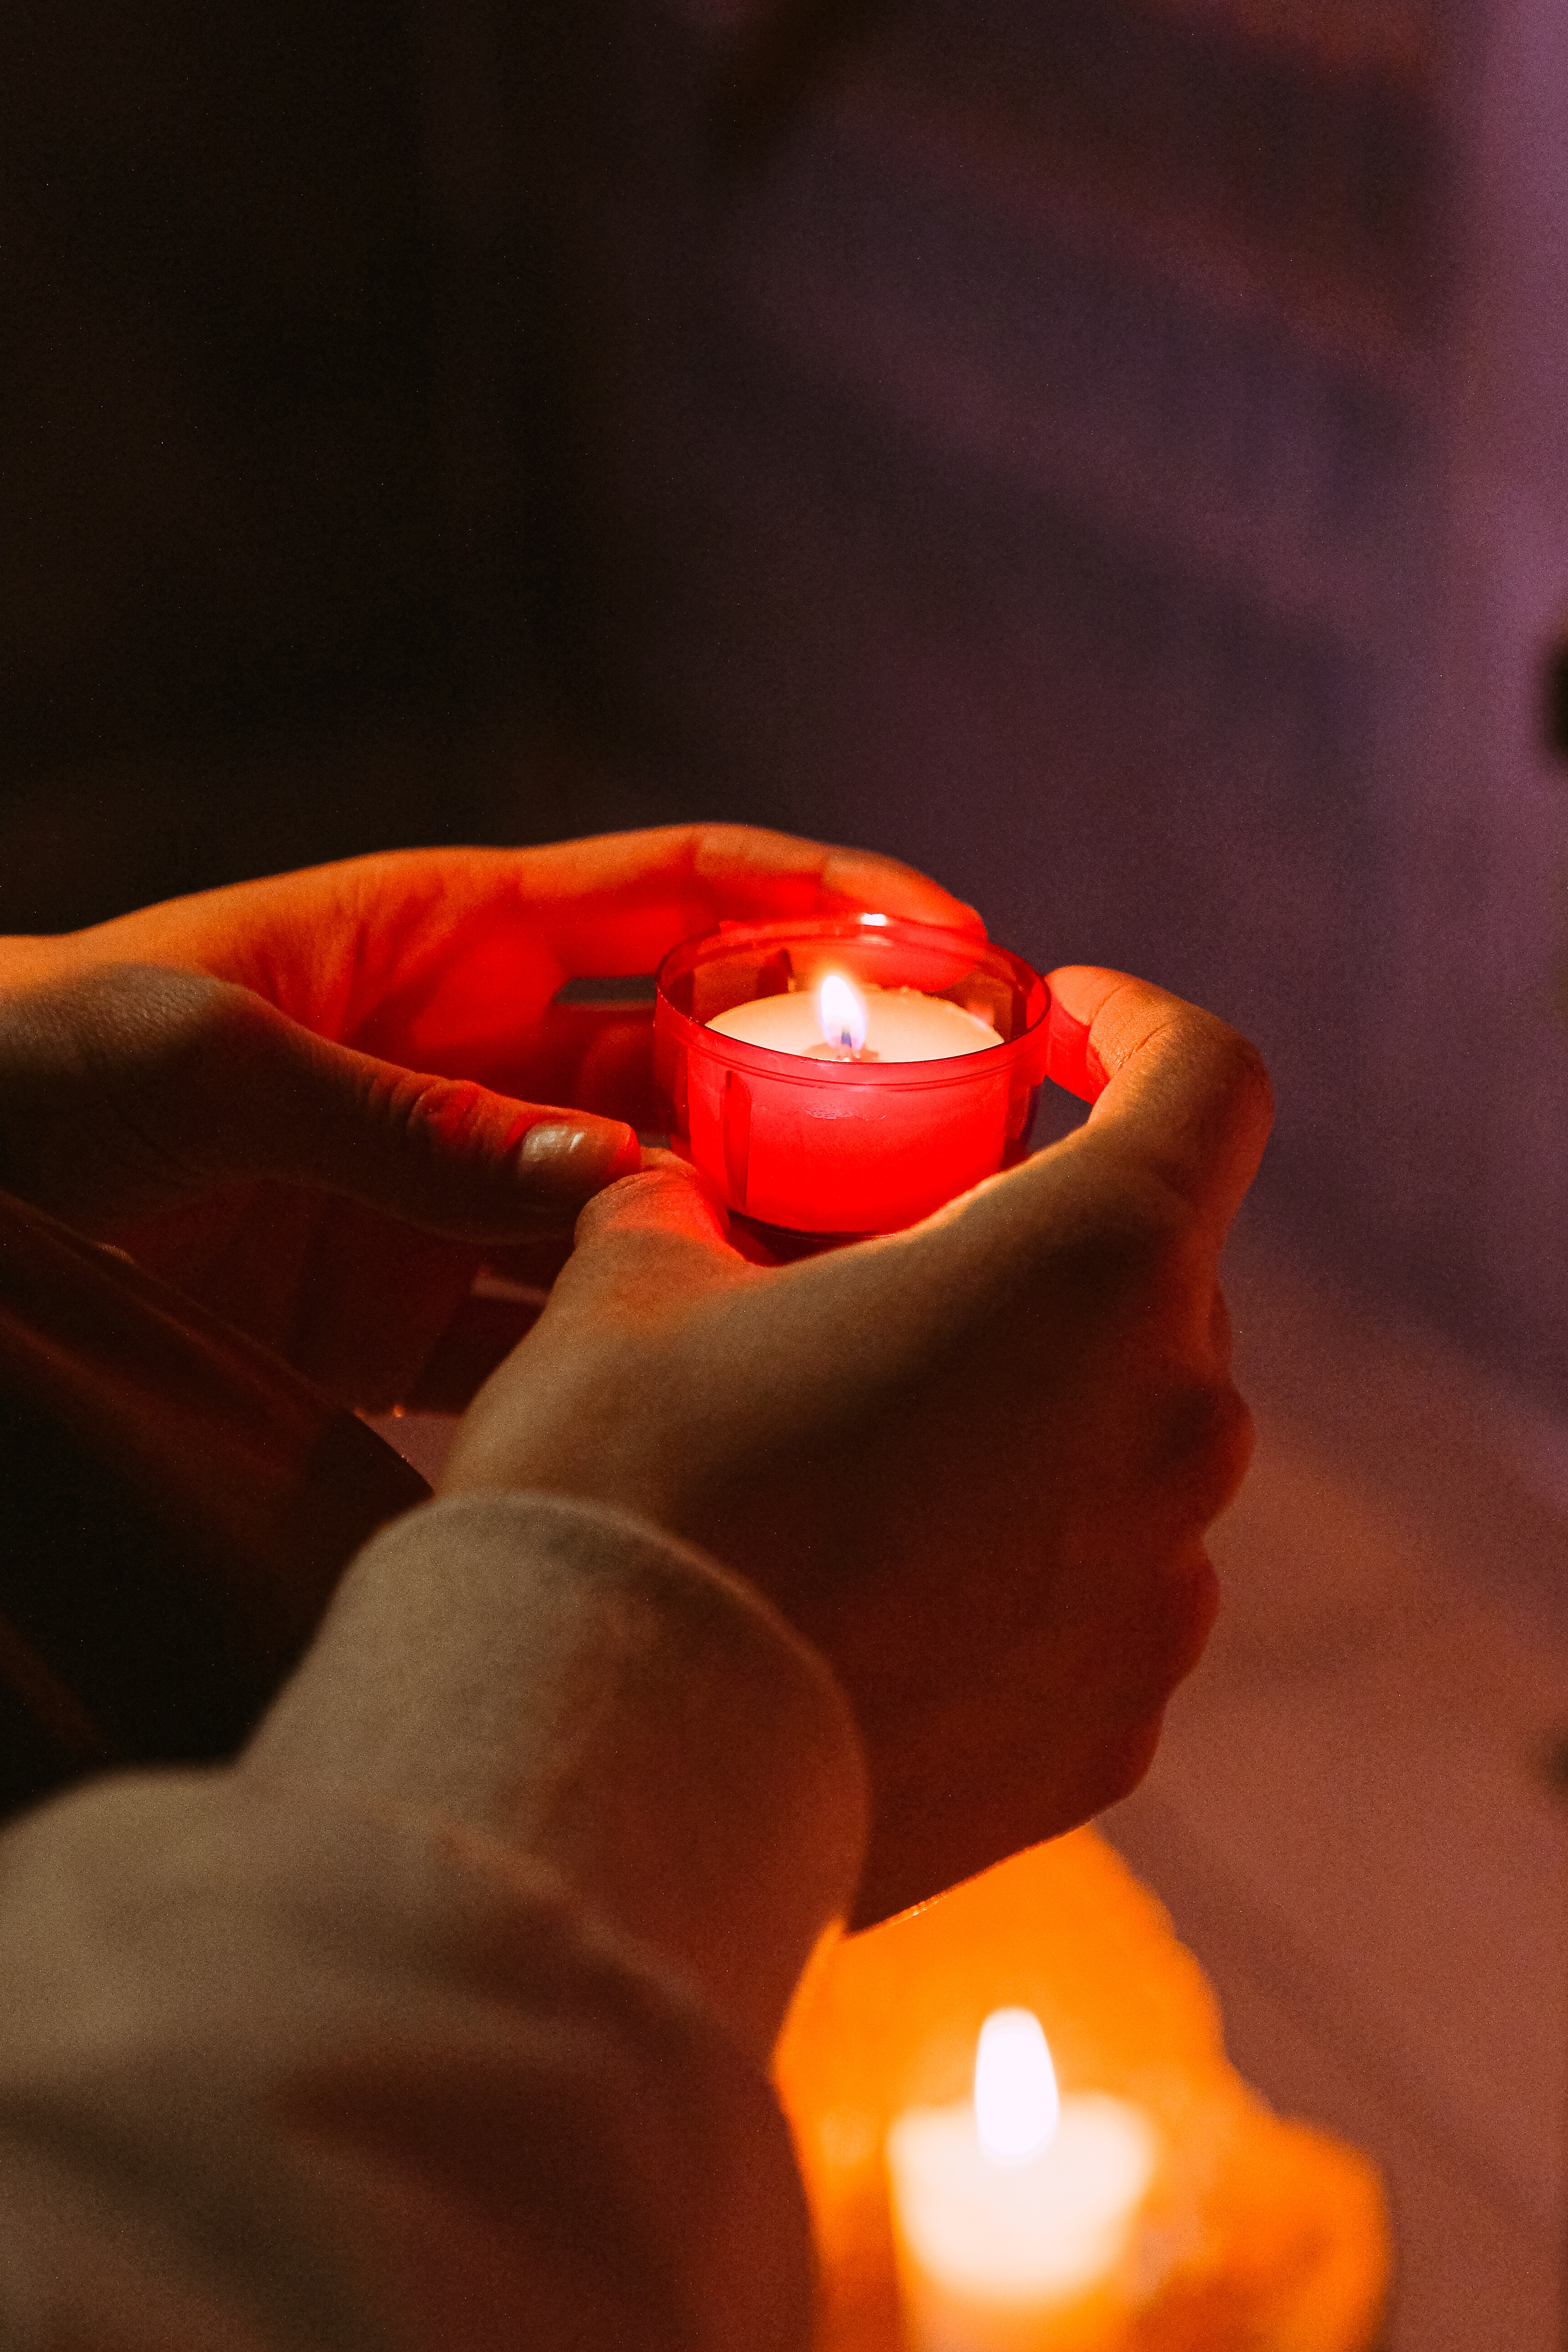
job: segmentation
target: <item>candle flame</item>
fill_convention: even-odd
[[[824,1036],[829,1045],[858,1054],[864,1046],[867,1034],[867,1014],[864,1000],[851,983],[839,975],[831,973],[825,978],[818,993],[818,1017]]]
[[[1038,2020],[1027,2009],[997,2010],[984,2021],[979,2037],[974,2071],[974,2109],[979,2139],[984,2154],[1003,2168],[1021,2168],[1042,2151],[1055,2134],[1059,2110],[1058,2084],[1047,2042]]]

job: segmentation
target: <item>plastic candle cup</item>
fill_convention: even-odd
[[[727,1206],[763,1223],[804,1234],[870,1234],[907,1226],[1023,1155],[1045,1061],[1049,992],[1040,976],[1010,952],[965,934],[870,915],[731,927],[674,950],[658,971],[655,1008],[655,1072],[672,1145],[716,1185]]]
[[[1152,2124],[1139,2109],[1103,2094],[1080,2094],[1059,2099],[1045,2036],[1031,2011],[1007,2009],[988,2018],[979,2037],[973,2099],[947,2107],[910,2109],[893,2125],[887,2142],[901,2293],[911,2352],[1108,2352],[1124,2341],[1132,2311],[1122,2283],[1140,2213],[1156,2173],[1160,2147]]]

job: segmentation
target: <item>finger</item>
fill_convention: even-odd
[[[574,1323],[599,1332],[614,1330],[622,1348],[633,1349],[642,1330],[668,1331],[670,1312],[715,1291],[764,1277],[730,1243],[727,1214],[700,1177],[668,1152],[647,1154],[644,1171],[610,1187],[588,1204],[577,1221],[574,1251],[552,1288],[544,1315],[554,1333]]]
[[[670,944],[724,919],[758,920],[871,911],[984,935],[976,912],[915,869],[880,855],[746,826],[710,824],[615,835],[533,853],[529,877],[531,905],[573,971],[650,969]],[[610,944],[631,961],[603,962]]]
[[[651,970],[673,944],[723,919],[757,919],[870,910],[984,935],[978,913],[914,869],[889,857],[752,827],[703,824],[623,833],[524,850],[464,849],[384,853],[166,902],[58,941],[37,941],[37,978],[112,959],[195,968],[249,987],[322,1033],[374,1044],[364,1024],[386,1017],[391,999],[401,999],[395,1016],[440,1030],[430,1000],[455,992],[449,1015],[479,1018],[525,995],[542,1003],[564,977]]]
[[[664,1341],[672,1310],[722,1286],[759,1278],[729,1245],[725,1213],[693,1172],[668,1154],[658,1151],[642,1171],[620,1181],[587,1205],[577,1221],[575,1245],[540,1314],[538,1332],[502,1364],[468,1410],[442,1479],[445,1491],[470,1486],[529,1484],[528,1443],[542,1428],[550,1429],[551,1479],[568,1478],[563,1491],[600,1492],[613,1458],[637,1452],[645,1433],[658,1434],[658,1416],[570,1411],[562,1425],[557,1382],[546,1367],[572,1361],[574,1343],[584,1340],[589,1362],[609,1343],[621,1373],[637,1392],[639,1349],[646,1335],[652,1339],[646,1377],[659,1382],[672,1377]]]
[[[1272,1091],[1257,1048],[1216,1017],[1141,980],[1096,967],[1063,967],[1047,976],[1053,1000],[1047,1075],[1092,1100],[1085,1142],[1110,1146],[1132,1157],[1223,1235],[1256,1172],[1272,1124]]]
[[[577,1220],[574,1254],[559,1279],[552,1297],[571,1310],[609,1311],[625,1318],[657,1314],[675,1299],[720,1284],[744,1278],[751,1270],[730,1242],[727,1217],[717,1199],[693,1170],[666,1151],[647,1153],[643,1171],[615,1184],[588,1203]]]
[[[641,1164],[636,1136],[621,1123],[515,1100],[470,1083],[429,1076],[329,1043],[299,1026],[250,992],[189,973],[113,966],[32,1001],[33,1052],[22,1052],[14,1019],[8,1034],[10,1095],[34,1114],[6,1122],[26,1164],[14,1188],[38,1198],[40,1186],[65,1214],[124,1217],[158,1210],[237,1179],[268,1177],[342,1194],[445,1235],[486,1244],[522,1239],[544,1226],[568,1226],[587,1198]],[[86,1080],[101,1109],[90,1139],[72,1149],[69,1108]]]
[[[249,1115],[231,1131],[224,1157],[293,1181],[321,1185],[450,1236],[499,1245],[570,1225],[586,1201],[601,1189],[640,1168],[642,1155],[634,1132],[619,1121],[517,1100],[470,1082],[427,1076],[322,1041],[275,1016],[264,1020],[256,1040]]]
[[[766,920],[874,911],[984,936],[979,915],[928,878],[893,859],[744,826],[699,825],[614,835],[525,852],[469,852],[453,856],[439,918],[400,943],[396,1015],[405,1019],[410,988],[425,1019],[430,971],[440,964],[439,1003],[446,1019],[458,1012],[469,1024],[482,1009],[474,1002],[474,979],[482,969],[489,1003],[508,1003],[502,972],[521,958],[510,982],[546,996],[564,980],[584,975],[649,971],[679,942],[730,920]],[[363,884],[380,892],[397,878],[381,861],[365,861]],[[453,945],[468,950],[467,959],[453,960]]]

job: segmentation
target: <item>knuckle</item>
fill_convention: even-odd
[[[200,1018],[211,995],[220,984],[198,975],[153,965],[117,963],[100,966],[64,984],[53,1000],[58,1017],[75,1029],[88,1045],[122,1051],[127,1044],[156,1045],[181,1034]]]
[[[126,1005],[127,1022],[117,1054],[112,1042],[106,1055],[107,1076],[127,1121],[161,1139],[166,1156],[195,1172],[225,1157],[229,1144],[245,1129],[258,1090],[258,1073],[274,1042],[279,1016],[247,991],[205,975],[160,970],[142,976]]]
[[[129,1086],[137,1095],[176,1087],[201,1089],[253,1055],[261,1030],[278,1017],[250,992],[202,973],[159,966],[119,962],[99,967],[48,992],[37,1011],[63,1061],[74,1059],[113,1097]]]
[[[226,1074],[237,1065],[248,1066],[275,1053],[283,1023],[275,1010],[247,990],[230,983],[206,982],[202,997],[190,999],[184,1016],[188,1028],[189,1049],[194,1058],[206,1066],[220,1067]]]
[[[25,1104],[29,1151],[0,1150],[14,1181],[34,1165],[57,1200],[69,1199],[81,1215],[141,1201],[154,1205],[199,1185],[242,1129],[254,1095],[254,1043],[262,1026],[279,1018],[258,1000],[205,973],[128,961],[99,965],[8,1004],[0,1050],[14,1124]],[[89,1147],[80,1142],[83,1099],[92,1105]]]
[[[1104,1811],[1132,1797],[1146,1777],[1154,1756],[1159,1736],[1157,1723],[1139,1724],[1110,1748],[1104,1765],[1102,1785],[1096,1794],[1095,1811]]]
[[[1123,1657],[1123,1692],[1139,1717],[1155,1716],[1200,1660],[1219,1608],[1218,1581],[1200,1528],[1169,1527],[1151,1542],[1152,1558],[1139,1583],[1139,1608],[1135,1623],[1129,1628]]]
[[[100,1006],[114,1034],[108,1040],[119,1049],[129,1044],[142,1063],[197,1065],[250,1055],[268,1017],[268,1009],[247,991],[204,974],[156,967],[111,967],[101,975]]]
[[[408,1071],[391,1064],[369,1063],[362,1075],[366,1105],[389,1128],[411,1144],[453,1145],[482,1117],[490,1098],[477,1082],[447,1079]]]
[[[1231,1502],[1242,1484],[1254,1450],[1255,1430],[1252,1416],[1243,1398],[1228,1379],[1218,1378],[1191,1386],[1173,1411],[1172,1427],[1173,1466],[1178,1469],[1187,1515],[1197,1527],[1206,1527]]]

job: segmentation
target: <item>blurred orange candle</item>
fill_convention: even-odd
[[[1228,2064],[1214,1993],[1162,1910],[1096,1832],[1086,1829],[1018,1856],[931,1903],[866,1933],[824,1944],[802,1985],[774,2060],[810,2201],[822,2276],[816,2352],[1361,2352],[1376,2340],[1391,2260],[1386,2211],[1377,2173],[1358,2152],[1306,2126],[1273,2116]],[[971,2097],[982,2028],[997,2010],[1026,2010],[1041,2022],[1066,2113],[1107,2104],[1131,2119],[1121,2181],[1072,2223],[1084,2269],[1075,2294],[1059,2270],[1055,2309],[1037,2279],[1010,2336],[1004,2295],[939,2284],[947,2267],[938,2246],[958,2236],[981,2150]],[[926,2231],[922,2199],[947,2165],[939,2146],[917,2189],[902,2136],[912,2111],[959,2109],[971,2146],[949,2171],[935,2237]],[[973,2242],[997,2258],[994,2159]],[[1153,2158],[1140,2191],[1139,2123],[1153,2136]]]
[[[1031,2011],[1006,2008],[988,2016],[978,2037],[973,2100],[908,2111],[894,2124],[887,2142],[903,2306],[914,2352],[1107,2352],[1125,2338],[1126,2300],[1118,2291],[1139,2216],[1158,2163],[1159,2138],[1150,2120],[1131,2103],[1094,2092],[1060,2098],[1044,2032]]]

